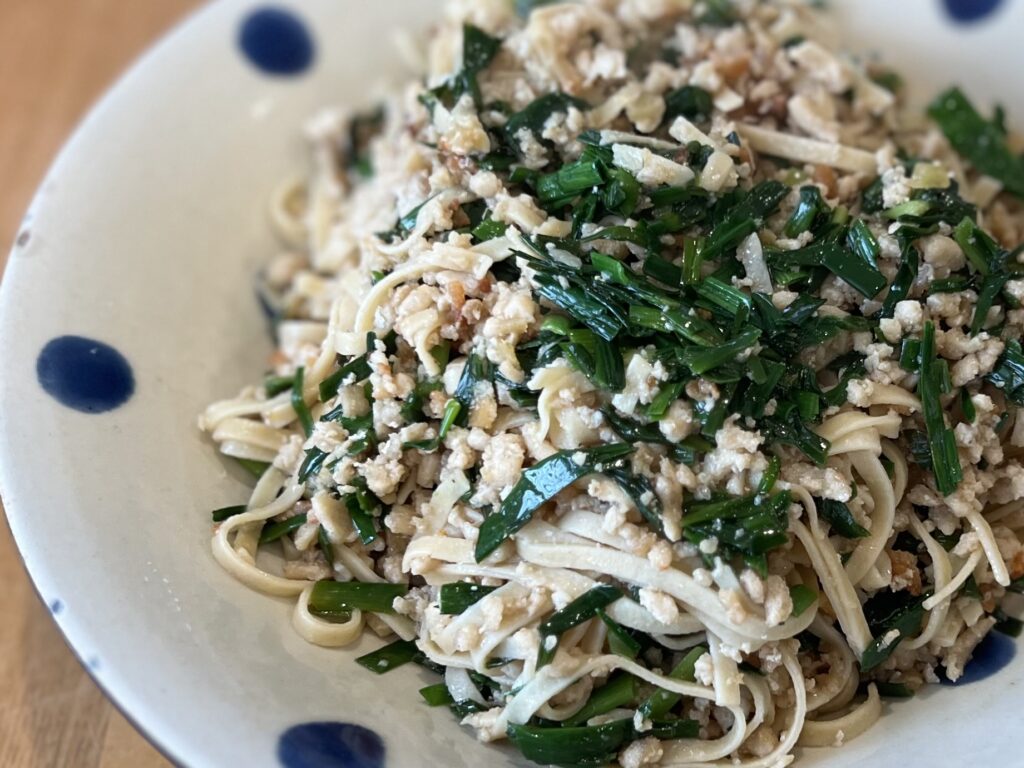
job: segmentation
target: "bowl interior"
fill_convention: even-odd
[[[357,652],[310,647],[290,629],[290,605],[252,593],[222,572],[209,555],[209,509],[243,501],[249,485],[220,459],[196,429],[196,416],[210,400],[230,395],[260,375],[271,347],[254,291],[254,275],[277,249],[265,219],[266,200],[276,185],[306,169],[300,127],[319,107],[331,104],[369,104],[378,82],[401,73],[388,30],[425,29],[440,3],[403,0],[372,4],[333,0],[289,0],[316,44],[314,65],[300,76],[261,73],[238,52],[239,27],[256,5],[250,0],[221,0],[199,13],[151,52],[95,110],[57,161],[27,217],[0,293],[0,344],[6,369],[0,379],[0,484],[14,534],[37,587],[80,657],[124,710],[173,757],[187,765],[277,765],[278,736],[293,723],[342,720],[372,728],[385,740],[389,766],[517,766],[512,753],[479,746],[447,713],[422,706],[415,691],[434,679],[415,668],[376,678],[352,663]],[[1000,98],[1018,127],[1024,123],[1024,97],[1001,88],[1024,61],[1014,30],[1024,29],[1024,3],[1008,4],[994,20],[963,27],[951,25],[941,3],[896,4],[883,0],[834,3],[852,47],[891,60],[921,96],[958,81],[984,102]],[[1024,660],[1014,660],[998,676],[953,690],[941,686],[892,709],[879,726],[841,751],[808,754],[806,765],[851,766],[898,751],[906,767],[943,764],[951,749],[993,761],[1005,754],[1014,700],[1024,678]],[[107,343],[124,355],[134,374],[134,393],[124,406],[97,415],[63,407],[38,385],[36,360],[48,341],[74,334]],[[956,728],[937,733],[934,727],[954,705],[961,714]]]

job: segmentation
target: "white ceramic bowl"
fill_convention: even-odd
[[[512,753],[477,745],[446,711],[424,707],[415,691],[430,679],[411,666],[379,678],[354,665],[355,651],[311,648],[289,627],[289,605],[250,592],[216,567],[209,550],[209,509],[243,500],[247,484],[214,455],[195,427],[196,414],[212,399],[232,393],[261,374],[270,347],[253,290],[254,274],[276,249],[264,216],[266,199],[279,180],[304,168],[300,126],[320,105],[366,102],[366,85],[397,69],[388,37],[399,26],[423,28],[438,7],[437,1],[284,0],[301,22],[286,28],[292,47],[261,49],[265,64],[297,74],[267,74],[239,52],[240,28],[258,6],[250,0],[220,0],[190,19],[147,55],[95,109],[60,156],[26,218],[0,293],[0,484],[11,526],[36,587],[79,656],[118,705],[172,758],[189,766],[342,766],[346,768],[517,765]],[[1024,94],[1010,89],[1024,62],[1024,2],[1006,2],[985,20],[957,26],[942,6],[951,4],[977,13],[997,0],[848,0],[834,3],[851,46],[884,55],[922,95],[958,81],[982,102],[1002,98],[1018,128],[1024,121]],[[1016,659],[990,678],[954,689],[941,686],[896,707],[868,734],[840,750],[805,755],[807,765],[943,766],[1024,764],[1016,739],[1024,659]],[[96,410],[115,405],[114,391],[94,389],[89,402],[90,371],[110,364],[105,348],[79,344],[79,357],[40,355],[50,341],[70,335],[106,342],[122,354],[133,374],[122,380],[127,401],[102,413],[84,413],[55,399]],[[289,726],[318,721],[357,723],[369,729],[344,731],[300,730],[281,742]],[[304,30],[315,44],[313,65],[303,70]],[[247,42],[260,49],[261,29],[249,26]],[[64,340],[58,350],[74,352],[76,342]]]

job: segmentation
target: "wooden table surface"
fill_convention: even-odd
[[[146,46],[197,4],[200,0],[0,0],[0,227],[0,271],[30,198],[52,159],[89,106]],[[114,709],[74,657],[29,583],[4,518],[0,516],[0,618],[0,767],[7,768],[70,766],[77,768],[151,768],[170,765]]]

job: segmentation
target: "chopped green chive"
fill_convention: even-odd
[[[629,674],[620,672],[611,677],[606,684],[596,690],[584,706],[574,715],[563,722],[563,727],[573,727],[582,725],[592,718],[609,712],[615,709],[626,706],[634,701],[637,695],[637,679]]]
[[[301,424],[303,431],[307,438],[311,436],[313,431],[313,420],[308,406],[305,402],[304,395],[304,367],[299,367],[296,371],[292,386],[291,403]]]
[[[212,516],[213,522],[218,523],[222,522],[233,517],[244,513],[248,510],[248,506],[243,504],[244,505],[230,506],[218,509],[213,511]]]
[[[282,521],[277,521],[265,526],[262,531],[259,540],[260,544],[265,544],[273,542],[296,530],[307,522],[307,515],[304,513],[289,518]]]
[[[537,662],[537,668],[545,666],[554,658],[560,636],[569,630],[595,617],[599,611],[622,597],[623,593],[619,588],[609,585],[598,585],[574,600],[562,609],[553,614],[538,627],[541,639]]]
[[[793,605],[792,617],[798,617],[818,599],[817,593],[809,587],[803,584],[790,586],[790,594]]]
[[[344,614],[356,609],[377,613],[395,613],[392,605],[395,599],[408,593],[408,584],[346,582],[328,580],[320,580],[314,586],[309,597],[309,610],[315,615],[325,615]]]
[[[415,660],[420,653],[414,641],[399,640],[356,659],[356,663],[377,674],[383,674]]]
[[[536,509],[574,482],[590,474],[602,471],[608,465],[627,456],[633,449],[631,445],[617,444],[581,451],[564,451],[556,453],[524,471],[519,480],[502,503],[499,510],[488,517],[481,526],[474,556],[478,563],[491,554],[507,539],[528,523]]]
[[[439,592],[439,606],[441,614],[450,615],[458,615],[495,590],[496,588],[465,582],[456,582],[442,585]]]

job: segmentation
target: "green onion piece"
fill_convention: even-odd
[[[592,718],[609,712],[617,708],[623,707],[633,702],[637,694],[636,678],[629,674],[620,672],[611,677],[605,685],[595,691],[584,706],[575,714],[563,722],[563,727],[573,727],[582,725]]]
[[[712,114],[713,100],[711,94],[704,89],[697,86],[687,85],[668,93],[665,97],[666,108],[663,122],[667,123],[677,117],[682,116],[694,122],[702,122],[708,120]]]
[[[652,730],[644,733],[660,740],[670,740],[688,738],[697,738],[700,732],[700,723],[696,721],[687,719],[672,719],[665,721],[656,721],[652,723]]]
[[[441,614],[450,615],[456,615],[460,614],[484,597],[494,591],[496,587],[485,586],[466,582],[456,582],[447,584],[441,586],[439,596],[439,606]]]
[[[398,640],[375,651],[357,658],[356,663],[377,674],[383,674],[403,665],[415,660],[419,653],[418,649],[414,641]]]
[[[882,212],[885,217],[891,220],[899,220],[907,218],[916,218],[921,217],[928,213],[931,208],[931,204],[927,200],[913,199],[887,209]]]
[[[817,593],[809,587],[803,584],[790,586],[790,594],[793,606],[792,617],[798,617],[818,599]]]
[[[737,18],[735,10],[730,0],[706,0],[704,13],[698,19],[698,23],[714,26],[724,27],[729,26],[736,22]]]
[[[760,329],[750,328],[737,336],[733,339],[716,347],[704,349],[692,348],[684,350],[682,354],[682,359],[685,365],[696,375],[702,375],[720,366],[733,360],[738,355],[756,344],[761,334]]]
[[[299,367],[296,371],[292,388],[291,403],[302,426],[304,432],[307,438],[311,436],[313,431],[313,420],[309,408],[305,402],[303,393],[304,385],[304,367]]]
[[[917,249],[911,242],[907,242],[902,249],[900,266],[883,303],[880,317],[887,318],[892,317],[897,303],[906,299],[918,275],[920,258]]]
[[[875,298],[886,286],[886,279],[878,269],[857,256],[851,251],[835,244],[824,251],[821,264],[867,298]]]
[[[829,523],[834,531],[845,538],[853,539],[869,537],[870,533],[857,522],[849,508],[845,503],[830,499],[815,499],[818,510],[822,518]]]
[[[616,466],[605,469],[605,475],[616,482],[620,487],[631,499],[643,518],[647,521],[652,530],[660,535],[664,534],[660,503],[649,480],[645,477],[635,473],[626,466]]]
[[[565,113],[572,107],[584,110],[588,108],[586,102],[563,93],[547,93],[532,102],[522,110],[511,115],[504,126],[504,133],[510,145],[520,152],[517,136],[523,129],[528,129],[536,138],[541,138],[546,123],[552,115],[560,112]],[[517,0],[519,7],[540,5],[555,0]],[[524,16],[528,14],[519,13]]]
[[[903,638],[915,634],[923,624],[925,611],[922,604],[930,595],[926,594],[896,607],[878,620],[873,621],[868,607],[872,601],[864,607],[876,639],[869,645],[862,656],[861,663],[862,674],[868,672],[880,665],[893,653]],[[894,629],[897,633],[894,639],[887,642],[887,637]],[[888,599],[888,595],[882,593],[882,599]]]
[[[972,287],[973,283],[972,278],[960,276],[953,276],[945,279],[934,280],[928,287],[929,294],[953,293],[960,292],[967,290]]]
[[[702,255],[705,260],[714,260],[738,245],[745,238],[756,231],[770,215],[776,211],[780,203],[789,194],[789,187],[775,180],[761,183],[755,186],[741,202],[733,206],[713,229],[706,239]]]
[[[560,636],[565,632],[597,616],[597,611],[604,608],[622,597],[622,591],[617,587],[610,585],[599,585],[580,596],[552,615],[538,627],[541,639],[537,662],[538,669],[549,663],[554,657]]]
[[[519,480],[502,503],[498,511],[487,518],[481,526],[475,549],[475,557],[478,563],[491,554],[507,539],[528,523],[538,508],[574,482],[590,474],[603,471],[605,465],[623,458],[633,451],[633,447],[625,444],[615,444],[582,451],[561,451],[539,462],[522,473]],[[583,463],[577,463],[574,458],[582,455]]]
[[[490,218],[486,218],[471,231],[471,233],[474,239],[479,243],[486,242],[504,236],[509,226],[507,223],[498,221]]]
[[[975,407],[969,391],[964,387],[961,391],[961,406],[964,416],[968,423],[975,423],[977,416],[976,409]]]
[[[296,530],[307,522],[307,517],[305,512],[282,521],[277,521],[265,526],[260,534],[259,544],[271,543]]]
[[[364,545],[368,545],[374,542],[378,536],[374,519],[371,513],[373,508],[366,509],[359,499],[359,494],[350,494],[344,498],[347,509],[354,527]]]
[[[851,227],[847,236],[847,245],[852,252],[874,269],[878,269],[877,259],[880,255],[880,246],[872,233],[863,220],[857,219]]]
[[[447,366],[450,358],[451,342],[447,340],[443,340],[437,345],[433,347],[430,351],[431,356],[437,364],[439,369],[444,370]]]
[[[642,188],[633,175],[622,169],[611,167],[606,172],[609,179],[604,192],[603,199],[604,207],[627,219],[633,215],[638,205]],[[593,214],[587,216],[587,220],[593,220]]]
[[[292,388],[293,381],[293,377],[287,376],[268,376],[264,381],[264,387],[267,397],[273,397]]]
[[[318,448],[314,447],[307,451],[299,470],[298,477],[299,482],[305,482],[310,476],[318,473],[322,467],[325,460],[329,454]]]
[[[648,697],[641,705],[639,709],[645,719],[659,720],[664,718],[682,698],[680,694],[660,689]],[[707,647],[697,646],[689,651],[670,673],[669,678],[686,682],[696,682],[695,669],[697,661],[708,652]]]
[[[213,522],[218,523],[223,522],[230,518],[244,513],[248,510],[248,506],[244,504],[243,505],[231,506],[221,508],[213,511],[212,516]]]
[[[408,591],[408,584],[345,582],[329,580],[321,580],[314,585],[309,598],[309,609],[312,614],[337,614],[357,609],[370,612],[391,614],[395,611],[392,606],[395,599],[406,595]]]
[[[330,540],[329,536],[325,527],[321,524],[318,531],[318,546],[329,566],[333,569],[334,561],[334,547]]]
[[[341,385],[351,376],[356,383],[368,378],[372,372],[369,363],[369,354],[375,349],[376,335],[371,331],[367,336],[367,353],[356,357],[351,360],[318,385],[321,402],[326,402],[336,395]]]
[[[815,463],[823,467],[826,462],[830,445],[829,441],[814,432],[802,421],[798,419],[785,421],[777,417],[773,417],[764,421],[764,426],[773,441],[791,445],[797,448]]]
[[[681,276],[682,283],[685,285],[695,285],[700,282],[701,274],[701,267],[703,262],[702,249],[702,242],[696,239],[687,239],[684,244],[683,255],[683,262]]]
[[[809,185],[801,188],[799,194],[799,202],[791,217],[784,228],[784,233],[787,238],[795,238],[811,229],[818,214],[828,208],[821,196],[821,192],[817,186]]]
[[[607,628],[607,636],[609,648],[612,653],[631,659],[635,659],[642,649],[641,644],[630,634],[628,630],[606,614],[603,610],[599,610],[597,614]]]
[[[697,289],[698,294],[730,315],[734,316],[741,315],[745,318],[751,309],[751,300],[749,296],[736,288],[714,277],[710,276],[701,282]]]
[[[975,270],[983,275],[988,275],[991,270],[998,266],[998,251],[994,242],[970,217],[964,217],[958,224],[954,230],[954,238]]]
[[[935,99],[927,112],[936,122],[956,150],[965,157],[981,172],[999,179],[1010,193],[1024,198],[1024,159],[1013,153],[1008,147],[1005,132],[998,119],[990,121],[983,118],[959,88],[952,88]]]
[[[567,317],[559,315],[548,315],[543,320],[540,328],[541,332],[547,332],[567,337],[572,329],[572,324]]]
[[[767,495],[773,490],[781,472],[781,461],[778,456],[771,456],[767,467],[760,480],[757,491],[757,495]]]
[[[537,183],[537,192],[540,202],[548,205],[564,200],[573,198],[580,194],[604,183],[604,179],[600,167],[596,161],[583,158],[577,162],[565,165],[557,171],[540,177]]]
[[[418,691],[429,706],[434,707],[453,704],[453,701],[445,683],[439,683],[422,688]]]
[[[674,382],[662,386],[658,393],[647,407],[646,415],[653,420],[660,420],[665,416],[672,403],[679,399],[685,387],[685,382]]]
[[[403,444],[403,449],[416,449],[427,454],[438,450],[452,427],[456,422],[462,410],[462,404],[456,399],[451,399],[446,405],[436,437],[428,440],[410,441]]]
[[[810,421],[817,419],[820,411],[820,397],[817,393],[808,391],[799,391],[795,396],[798,411],[802,419]]]
[[[908,699],[914,696],[913,690],[906,685],[901,683],[881,682],[875,682],[879,694],[882,698],[897,699]]]
[[[997,621],[993,628],[996,631],[1013,638],[1019,638],[1024,632],[1024,621],[1006,614],[1001,610],[997,610],[994,615]]]
[[[526,759],[541,765],[582,766],[602,766],[614,761],[618,751],[632,733],[632,721],[628,718],[597,726],[560,727],[508,724],[507,733],[510,740],[520,751]]]
[[[491,370],[487,359],[477,354],[470,354],[465,364],[453,396],[461,405],[461,409],[455,416],[457,424],[465,424],[469,417],[470,411],[475,400],[477,385],[491,380]]]
[[[268,462],[263,462],[254,460],[239,458],[235,458],[235,461],[250,474],[257,479],[261,478],[266,471],[272,465]]]
[[[901,345],[899,361],[900,367],[910,372],[917,372],[921,345],[919,339],[915,339],[905,338]]]
[[[1004,396],[1015,405],[1024,405],[1024,352],[1018,340],[1009,340],[1006,345],[1003,355],[999,358],[993,371],[985,379],[991,383],[1003,392]]]
[[[569,333],[569,340],[560,346],[569,361],[599,388],[613,392],[621,391],[625,385],[625,364],[619,347],[608,342],[588,329],[572,329]]]
[[[1004,272],[993,272],[988,275],[982,284],[974,309],[974,313],[971,325],[971,335],[976,335],[982,331],[988,318],[989,312],[996,298],[1002,291],[1011,276]]]

